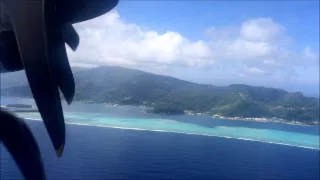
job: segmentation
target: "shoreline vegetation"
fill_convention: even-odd
[[[303,126],[310,125],[320,125],[320,122],[316,121],[306,122],[308,123],[300,122],[301,121],[288,120],[280,118],[272,117],[273,118],[257,117],[232,117],[224,116],[217,114],[204,113],[189,111],[191,110],[181,110],[177,108],[173,108],[165,107],[164,106],[153,108],[155,107],[150,107],[142,105],[132,105],[134,106],[144,108],[146,113],[151,113],[165,115],[179,115],[200,116],[208,116],[214,119],[233,120],[245,121],[264,122],[285,123],[283,124],[299,125]],[[82,100],[78,101],[85,104],[103,104],[108,107],[116,107],[123,106],[123,104],[113,103],[99,103],[92,101],[80,101]]]
[[[247,121],[262,122],[268,122],[281,123],[295,125],[320,125],[320,122],[315,121],[307,123],[291,120],[286,120],[281,118],[271,117],[273,118],[257,117],[231,117],[225,116],[218,114],[203,113],[199,112],[195,112],[188,110],[182,110],[178,108],[164,106],[150,107],[142,105],[138,106],[136,105],[132,105],[130,106],[140,107],[144,109],[146,114],[147,113],[151,113],[165,115],[179,115],[200,116],[208,116],[214,119],[233,120]],[[32,105],[26,104],[20,104],[16,103],[18,104],[8,104],[4,106],[1,106],[2,109],[13,112],[38,112],[38,110],[32,108]],[[107,107],[117,107],[122,106],[125,104],[111,103],[100,103],[92,101],[88,101],[76,100],[79,102],[85,104],[102,104],[106,106]]]

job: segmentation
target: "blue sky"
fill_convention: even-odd
[[[168,30],[179,32],[191,39],[196,40],[202,38],[204,29],[213,26],[229,26],[239,24],[247,19],[261,17],[270,17],[277,22],[285,26],[288,30],[288,34],[293,37],[298,43],[298,48],[302,48],[307,45],[311,46],[315,50],[319,50],[319,19],[319,2],[307,0],[301,1],[147,1],[121,1],[118,7],[116,8],[125,20],[155,29],[163,33]]]
[[[234,83],[241,83],[283,88],[293,91],[302,91],[308,94],[318,94],[319,87],[319,2],[315,1],[171,1],[120,1],[119,5],[111,12],[94,20],[82,23],[76,26],[81,38],[80,52],[70,54],[73,65],[82,66],[115,65],[140,69],[160,74],[172,76],[196,82],[223,85]],[[94,43],[100,44],[99,49]]]

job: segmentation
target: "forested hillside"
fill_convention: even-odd
[[[144,105],[155,108],[156,112],[163,112],[157,110],[161,109],[169,112],[178,113],[186,110],[210,114],[219,114],[224,116],[253,117],[276,117],[291,120],[306,122],[319,121],[319,99],[315,98],[305,97],[302,93],[296,92],[290,92],[280,89],[235,84],[227,86],[219,86],[198,84],[178,79],[171,77],[158,75],[136,70],[110,66],[90,69],[77,69],[74,73],[76,84],[76,91],[74,100],[93,101],[99,103],[107,102],[111,103],[137,105]],[[7,83],[2,89],[1,96],[19,96],[30,97],[31,93],[26,81],[18,82],[16,78],[11,85]]]

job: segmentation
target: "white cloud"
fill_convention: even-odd
[[[270,18],[258,18],[256,19],[248,20],[241,25],[240,33],[243,38],[250,41],[254,41],[271,42],[276,40],[280,37],[281,38],[283,38],[285,34],[285,28],[280,25],[276,23]]]
[[[308,45],[304,50],[303,54],[303,58],[309,60],[314,61],[318,61],[319,63],[319,54],[318,56],[315,52],[314,53]]]
[[[101,17],[76,25],[75,26],[81,38],[79,49],[74,53],[68,52],[72,63],[76,63],[102,65],[109,65],[138,66],[142,64],[148,64],[181,65],[192,66],[206,63],[202,61],[210,56],[210,50],[206,43],[200,40],[196,42],[192,42],[177,32],[167,32],[164,34],[160,34],[154,31],[143,31],[138,25],[127,23],[122,20],[117,12],[113,11]]]
[[[308,47],[300,52],[293,52],[289,50],[290,39],[287,35],[285,27],[278,24],[270,18],[259,18],[247,20],[237,27],[214,27],[208,28],[205,32],[210,38],[196,41],[192,41],[182,35],[178,32],[169,31],[162,34],[155,31],[145,30],[138,25],[124,21],[116,10],[105,15],[92,20],[75,25],[76,28],[81,38],[79,48],[75,53],[68,50],[69,58],[72,65],[87,66],[91,67],[101,65],[119,65],[127,67],[141,67],[150,66],[154,68],[170,66],[171,68],[175,66],[184,67],[202,67],[213,70],[222,69],[227,72],[227,68],[232,69],[237,68],[238,75],[245,76],[265,76],[276,75],[277,73],[296,76],[295,67],[302,65],[306,67],[315,65],[318,61],[319,56]]]
[[[247,76],[259,76],[268,74],[267,72],[261,69],[254,67],[246,67],[244,72],[239,74],[242,74],[240,75]]]

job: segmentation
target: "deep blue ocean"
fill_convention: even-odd
[[[222,138],[191,135],[172,133],[166,133],[147,131],[139,131],[98,127],[71,125],[67,125],[67,140],[64,153],[61,159],[56,158],[53,149],[43,125],[41,121],[28,121],[38,141],[42,152],[48,179],[56,180],[61,179],[130,179],[136,180],[141,179],[256,179],[319,179],[319,150],[316,150],[257,142]],[[7,151],[2,146],[1,151],[1,179],[22,179],[21,175]]]
[[[37,140],[43,155],[47,178],[51,180],[94,179],[130,179],[134,180],[155,179],[192,179],[196,180],[207,179],[295,179],[299,180],[306,179],[319,179],[320,158],[318,149],[313,149],[229,138],[166,132],[147,131],[66,124],[67,137],[65,148],[62,158],[57,159],[54,151],[42,121],[26,120]],[[192,117],[181,116],[177,117],[165,117],[176,120],[172,121],[163,120],[170,123],[164,125],[180,125],[176,122],[183,122],[181,125],[193,128],[192,123],[207,127],[213,126],[217,128],[222,127],[234,134],[239,129],[244,128],[255,136],[264,133],[276,133],[283,136],[287,143],[297,143],[289,140],[287,136],[292,134],[283,132],[295,132],[294,138],[303,138],[315,144],[312,138],[319,137],[319,126],[298,126],[274,123],[262,123],[238,121],[214,120],[203,117]],[[147,115],[134,108],[106,108],[100,105],[82,105],[76,103],[72,106],[63,108],[69,112],[85,112],[108,112],[111,118],[102,120],[109,123],[120,116],[127,117],[140,117],[133,121],[145,125],[147,120],[140,121],[143,116],[148,116],[153,123],[155,115]],[[0,180],[22,179],[22,176],[11,157],[3,146],[0,146],[0,166]],[[116,123],[124,125],[133,122],[117,120]],[[2,98],[1,103],[3,104],[14,101]],[[91,120],[91,124],[97,122]],[[78,116],[77,122],[81,121]],[[299,139],[298,143],[304,140]],[[151,127],[152,123],[147,125]]]

